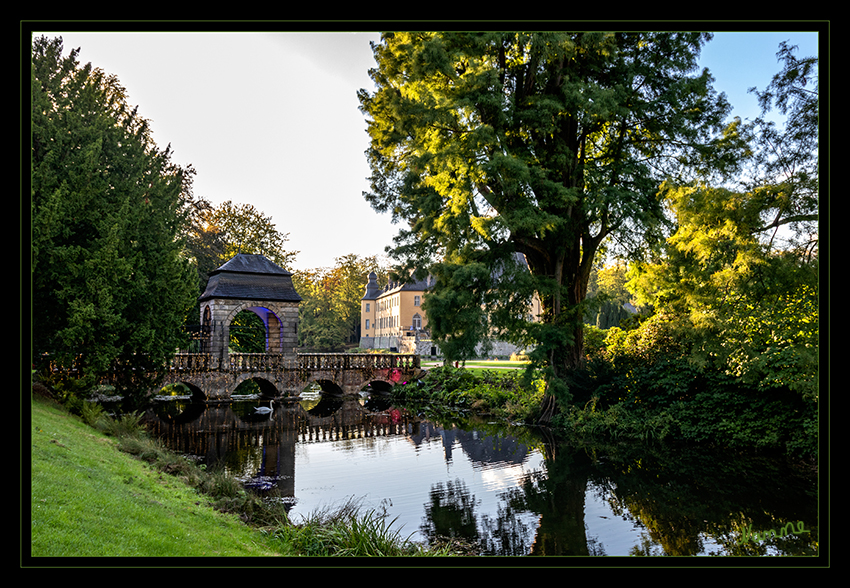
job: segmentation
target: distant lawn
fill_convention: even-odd
[[[521,368],[526,366],[530,362],[526,361],[494,360],[469,360],[461,367],[472,368]],[[444,365],[442,361],[422,361],[420,364],[427,367],[430,366]]]
[[[526,361],[494,360],[469,360],[464,364],[459,366],[477,376],[481,376],[488,371],[498,371],[517,370],[525,368],[530,363]],[[430,367],[443,366],[443,361],[422,361],[421,366],[426,369]]]
[[[529,361],[492,360],[476,360],[472,361],[467,361],[465,365],[475,367],[523,367],[529,363]]]

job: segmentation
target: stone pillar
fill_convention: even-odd
[[[281,330],[281,325],[280,321],[275,313],[269,312],[267,316],[267,352],[271,354],[278,354],[282,352],[281,347],[281,339],[282,335]]]

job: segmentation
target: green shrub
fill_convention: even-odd
[[[100,418],[95,425],[106,434],[117,437],[132,436],[136,435],[145,428],[142,422],[143,414],[140,412],[128,412],[111,417]]]
[[[92,402],[82,402],[80,406],[80,416],[86,424],[93,427],[97,427],[99,422],[104,419],[108,418],[104,409],[100,404]]]
[[[525,383],[523,371],[515,370],[485,370],[477,375],[469,370],[447,366],[432,369],[422,380],[399,384],[393,388],[393,396],[400,400],[411,402],[427,401],[449,406],[490,413],[513,419],[529,419],[539,406],[543,393],[542,381]]]

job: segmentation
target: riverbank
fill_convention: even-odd
[[[382,518],[350,504],[341,512],[316,514],[306,525],[288,525],[284,512],[251,497],[239,485],[208,472],[179,455],[170,454],[143,435],[107,434],[52,401],[33,397],[31,429],[31,545],[22,545],[26,561],[35,567],[54,558],[155,557],[260,557],[349,555],[378,556],[417,555],[450,555],[448,549],[428,551],[399,537]],[[216,483],[215,495],[208,493]]]
[[[808,469],[817,469],[817,416],[803,410],[790,410],[778,392],[764,393],[735,386],[733,381],[716,374],[713,379],[702,378],[715,386],[697,390],[689,397],[684,397],[682,386],[670,385],[671,378],[644,386],[642,390],[662,389],[654,396],[635,397],[626,401],[611,392],[613,386],[608,381],[594,389],[591,378],[577,378],[577,385],[571,390],[575,404],[559,412],[549,425],[553,433],[575,445],[591,445],[613,443],[666,443],[687,446],[726,448],[736,451],[779,452],[795,460]],[[483,361],[478,359],[459,366],[439,364],[426,366],[426,375],[418,381],[402,383],[393,388],[393,397],[401,401],[431,403],[503,418],[510,422],[537,423],[544,385],[540,378],[528,384],[523,379],[527,362]]]
[[[163,474],[145,462],[119,450],[119,440],[97,431],[59,405],[46,400],[34,399],[32,403],[31,438],[31,554],[33,558],[54,557],[191,557],[208,556],[231,557],[288,555],[289,551],[281,542],[243,524],[236,515],[223,513],[211,508],[198,492],[179,478]]]

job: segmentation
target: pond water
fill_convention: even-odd
[[[148,428],[173,449],[225,467],[249,487],[271,499],[285,501],[294,520],[353,501],[387,515],[402,536],[426,543],[438,536],[461,537],[477,547],[478,554],[503,556],[768,555],[814,556],[818,547],[817,489],[815,479],[774,458],[633,446],[591,450],[559,444],[539,428],[499,424],[462,416],[451,419],[426,418],[410,407],[392,406],[385,397],[364,395],[346,400],[305,393],[300,402],[275,403],[271,415],[254,414],[256,406],[269,406],[269,402],[248,397],[225,404],[204,404],[181,398],[161,402],[147,414]]]

